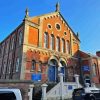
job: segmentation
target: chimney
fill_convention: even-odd
[[[100,56],[100,51],[97,51],[96,54],[99,58]]]

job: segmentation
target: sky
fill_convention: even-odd
[[[55,10],[55,6],[58,1],[60,4],[60,12],[64,18],[68,23],[69,25],[73,30],[76,34],[78,31],[80,40],[81,41],[80,46],[80,50],[81,50],[87,53],[95,54],[96,51],[100,51],[100,0],[0,0],[0,41],[1,41],[7,37],[23,20],[25,15],[25,9],[28,8],[29,10],[29,15],[31,16],[35,16],[43,14],[48,14],[46,13],[54,12]]]

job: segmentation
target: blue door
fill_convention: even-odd
[[[55,79],[55,77],[56,73],[55,75],[56,70],[56,66],[49,66],[48,73],[48,75],[49,81],[53,81],[54,83]]]
[[[65,67],[61,67],[61,73],[64,75],[63,80],[64,82],[65,80]]]
[[[65,74],[63,73],[65,73],[65,68],[63,67],[61,67],[61,73]]]

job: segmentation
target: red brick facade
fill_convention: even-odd
[[[21,64],[22,49],[22,44],[23,43],[19,44],[19,36],[20,38],[19,34],[20,32],[24,33],[22,32],[23,30],[23,24],[21,24],[17,29],[12,32],[13,33],[9,35],[5,40],[1,42],[0,46],[1,46],[0,61],[0,70],[1,68],[0,73],[0,78],[3,79],[19,79],[20,77],[20,67],[18,72],[17,70],[16,72],[16,66],[15,68],[16,64],[16,61],[19,56],[20,58],[20,62]],[[21,42],[23,41],[22,39]]]
[[[40,75],[40,81],[46,82],[47,81],[52,81],[54,82],[60,80],[58,79],[58,75],[61,71],[64,75],[64,80],[67,81],[73,81],[73,77],[75,73],[81,75],[81,67],[83,66],[87,66],[91,67],[93,63],[94,64],[96,65],[96,75],[92,77],[92,71],[86,72],[82,72],[83,78],[84,80],[84,75],[87,74],[89,75],[92,82],[99,83],[100,81],[100,69],[98,57],[92,57],[92,59],[87,59],[91,57],[90,55],[79,51],[80,41],[78,37],[78,35],[76,35],[68,24],[58,10],[55,12],[35,17],[30,17],[26,11],[26,16],[23,22],[4,40],[0,43],[0,79],[9,79],[28,80],[33,80],[34,82],[33,76],[36,75]],[[81,57],[81,62],[80,60]]]
[[[100,71],[100,66],[99,61],[100,63],[100,58],[97,56],[96,56],[89,54],[84,53],[86,52],[81,52],[80,50],[81,62],[81,67],[85,66],[88,66],[89,68],[90,69],[86,71],[82,71],[82,75],[85,82],[86,77],[90,78],[91,83],[93,83],[100,84],[100,74],[99,69]],[[81,69],[82,69],[83,68],[81,68]]]

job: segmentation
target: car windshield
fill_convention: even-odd
[[[14,93],[13,92],[5,91],[0,91],[0,100],[16,100],[16,97]]]
[[[91,92],[96,93],[100,93],[100,90],[91,90]]]
[[[84,89],[82,88],[78,88],[80,89],[74,89],[74,92],[75,94],[80,93],[78,94],[83,93],[84,93]]]

